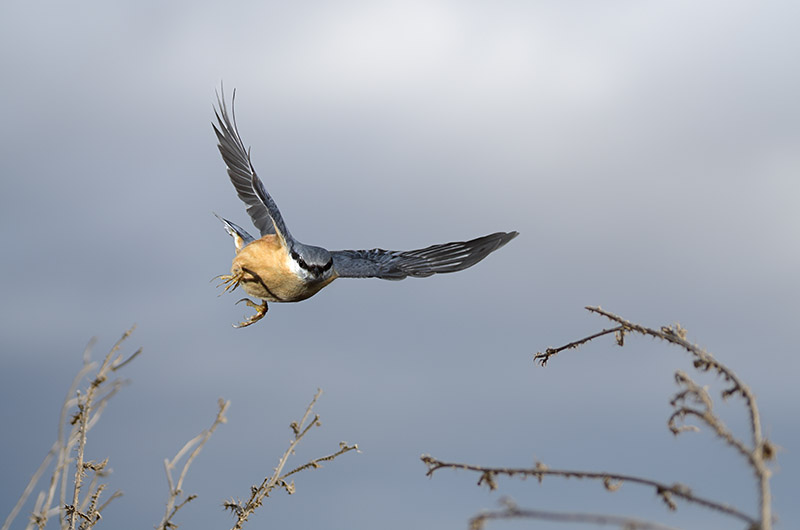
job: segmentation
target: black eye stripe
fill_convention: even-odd
[[[300,267],[309,272],[317,276],[330,269],[333,265],[333,260],[329,259],[325,265],[310,265],[305,262],[296,251],[292,250],[290,253],[291,257],[298,263]]]

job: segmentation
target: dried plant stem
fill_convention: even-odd
[[[598,525],[610,525],[617,526],[626,530],[677,530],[671,527],[634,518],[613,515],[578,513],[570,513],[525,509],[521,509],[512,504],[507,506],[504,510],[480,513],[470,520],[470,530],[482,530],[487,520],[508,519],[518,519],[523,518],[544,520],[554,522],[577,523],[584,523]]]
[[[97,364],[85,362],[82,368],[74,378],[63,402],[60,413],[56,440],[48,453],[30,480],[16,504],[8,516],[0,530],[8,530],[12,522],[16,517],[54,456],[57,456],[56,469],[51,477],[47,500],[42,502],[43,506],[50,507],[57,488],[59,477],[68,464],[68,440],[64,438],[63,432],[69,410],[75,403],[73,396],[83,378],[94,368]],[[47,517],[45,513],[40,513],[41,505],[33,511],[38,522],[38,526],[43,527]],[[84,359],[97,340],[91,339],[84,351]],[[71,435],[75,432],[74,427]]]
[[[189,495],[180,502],[178,500],[183,491],[183,483],[189,468],[196,457],[219,425],[226,423],[225,413],[230,406],[230,402],[219,398],[218,403],[219,410],[210,428],[204,431],[185,444],[172,460],[165,459],[164,465],[169,488],[169,495],[163,519],[156,528],[160,530],[165,530],[178,527],[171,520],[180,509],[189,502],[197,497],[193,495]],[[184,464],[177,483],[173,481],[172,472],[179,460],[191,449],[191,453]]]
[[[609,329],[605,329],[597,333],[570,343],[557,348],[547,348],[544,353],[538,353],[535,358],[535,360],[539,360],[541,365],[544,366],[551,357],[567,349],[574,349],[592,340],[611,333],[618,333],[626,329],[622,326]],[[619,342],[622,339],[618,339]]]
[[[568,478],[599,480],[603,482],[605,488],[610,491],[616,491],[625,481],[654,488],[658,495],[672,509],[676,509],[672,497],[677,497],[691,503],[697,504],[739,519],[751,525],[757,524],[756,520],[744,513],[732,507],[694,495],[688,487],[678,483],[670,485],[649,479],[635,476],[615,473],[551,469],[538,462],[535,468],[497,468],[458,463],[444,462],[424,454],[421,458],[428,468],[426,476],[432,476],[434,472],[440,469],[461,469],[482,474],[477,485],[485,485],[493,490],[497,488],[495,478],[501,475],[512,477],[533,477],[541,482],[544,476],[557,476]]]
[[[358,450],[357,444],[349,445],[341,441],[339,450],[329,455],[312,460],[288,472],[280,477],[279,482],[284,482],[286,478],[297,473],[310,468],[316,469],[320,467],[320,462],[331,461],[337,457],[349,451]]]
[[[8,530],[43,474],[55,459],[47,490],[39,492],[26,529],[44,528],[49,519],[64,510],[65,516],[59,518],[60,529],[75,528],[80,518],[80,528],[91,528],[99,519],[99,514],[113,500],[120,496],[121,492],[115,492],[104,502],[98,505],[100,495],[106,486],[97,482],[103,474],[106,461],[98,463],[84,460],[86,435],[98,421],[108,402],[122,387],[123,381],[116,379],[108,382],[108,374],[126,364],[140,353],[141,348],[124,361],[122,355],[116,355],[122,344],[133,331],[132,327],[117,342],[108,354],[83,394],[76,389],[90,372],[98,368],[98,364],[90,361],[90,353],[96,341],[92,339],[85,348],[83,355],[83,365],[71,384],[61,408],[56,441],[31,479],[0,530]],[[72,460],[69,454],[76,448],[76,468],[71,505],[66,502],[68,474],[67,470]],[[81,498],[84,477],[87,470],[93,472],[86,496]],[[68,417],[73,406],[78,409],[71,419],[69,433],[64,433]],[[59,504],[53,505],[57,495]]]
[[[598,307],[587,306],[586,310],[604,317],[620,325],[615,329],[618,344],[623,345],[625,333],[635,333],[660,339],[680,347],[692,355],[694,367],[701,371],[714,372],[723,378],[728,387],[721,392],[723,399],[737,395],[742,398],[748,413],[752,447],[736,438],[713,412],[711,399],[707,392],[682,372],[676,373],[676,381],[684,389],[673,398],[672,403],[676,410],[667,423],[674,434],[696,429],[691,426],[676,426],[676,422],[689,416],[698,418],[714,430],[715,434],[745,457],[756,477],[759,495],[760,516],[755,526],[763,530],[770,530],[772,526],[771,495],[769,481],[772,473],[766,463],[774,458],[776,448],[763,435],[760,416],[754,393],[731,369],[721,363],[710,353],[687,340],[687,331],[678,325],[664,326],[657,330],[634,323]],[[604,331],[558,348],[550,348],[535,355],[533,359],[543,366],[555,355],[563,350],[576,347],[613,330]],[[703,408],[699,409],[683,405],[688,399],[701,404]]]
[[[227,501],[223,504],[226,509],[230,509],[238,519],[231,530],[240,530],[253,512],[263,503],[263,499],[277,486],[284,488],[289,494],[294,493],[294,485],[286,483],[285,479],[294,474],[306,469],[320,467],[320,462],[332,460],[344,453],[359,449],[356,444],[350,445],[341,441],[339,451],[323,457],[312,460],[284,474],[282,472],[289,458],[294,452],[299,443],[312,427],[320,425],[319,416],[315,415],[310,420],[314,405],[323,392],[319,388],[299,422],[293,422],[290,426],[294,434],[294,438],[280,459],[272,475],[264,479],[260,485],[251,487],[251,494],[247,502],[235,501]]]
[[[233,530],[240,530],[253,512],[262,504],[263,500],[276,485],[281,475],[283,469],[290,456],[294,452],[295,448],[304,436],[314,425],[318,425],[319,417],[315,415],[313,420],[309,424],[304,427],[311,413],[316,402],[321,395],[322,391],[318,389],[312,400],[299,423],[295,422],[291,424],[292,429],[295,435],[289,446],[280,459],[277,467],[276,467],[272,476],[265,478],[261,485],[256,488],[252,488],[250,499],[242,506],[240,511],[237,515],[237,521],[233,527]]]
[[[121,491],[117,490],[111,495],[110,495],[108,499],[101,504],[97,509],[98,513],[102,513],[107,506],[114,500],[122,496],[123,494]]]
[[[91,403],[93,396],[92,390],[95,385],[91,385],[90,391],[83,400],[79,399],[78,405],[79,413],[78,417],[79,431],[79,435],[72,504],[67,507],[67,511],[69,519],[69,529],[74,530],[79,512],[78,501],[83,477],[85,472],[84,467],[84,453],[86,442],[86,428],[88,421],[89,414],[91,414]]]
[[[7,517],[2,527],[2,530],[8,530],[12,521],[15,519],[22,507],[27,500],[35,486],[57,452],[60,446],[59,442],[57,440],[51,448],[36,471],[32,476],[19,499]],[[37,509],[33,511],[36,513]]]

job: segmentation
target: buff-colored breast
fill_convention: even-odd
[[[312,296],[335,279],[335,275],[326,280],[318,282],[305,282],[292,271],[290,258],[286,249],[276,235],[266,235],[241,249],[233,260],[231,271],[233,275],[242,274],[241,286],[249,295],[272,302],[292,302],[304,300]]]

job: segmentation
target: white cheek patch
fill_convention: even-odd
[[[288,252],[286,255],[286,261],[288,268],[295,276],[305,280],[309,277],[309,273],[300,266],[298,262],[293,259]]]

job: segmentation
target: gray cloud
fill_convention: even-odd
[[[692,477],[694,488],[755,509],[733,457],[705,434],[673,442],[664,427],[672,370],[689,368],[682,354],[642,339],[619,351],[606,341],[563,356],[543,371],[531,363],[531,353],[595,331],[605,324],[580,309],[594,303],[654,327],[680,320],[696,340],[734,367],[759,393],[769,436],[784,448],[774,483],[776,510],[784,522],[797,519],[789,480],[800,464],[791,451],[800,438],[791,404],[800,399],[794,379],[800,363],[791,353],[798,285],[798,139],[797,8],[793,3],[550,4],[435,2],[312,4],[249,3],[88,3],[66,6],[6,2],[0,10],[0,65],[4,73],[0,151],[0,270],[5,278],[0,336],[3,421],[4,475],[0,511],[6,514],[55,434],[56,412],[88,336],[100,334],[98,354],[134,321],[140,325],[130,343],[145,347],[145,355],[128,368],[133,384],[119,396],[90,438],[91,458],[111,457],[111,487],[126,490],[104,520],[144,527],[157,523],[166,497],[161,461],[211,421],[218,395],[233,400],[230,417],[193,466],[187,488],[201,495],[178,518],[185,526],[224,526],[221,499],[242,495],[272,469],[290,434],[287,429],[319,386],[326,391],[319,406],[324,425],[298,454],[298,463],[349,440],[364,450],[297,479],[297,496],[276,495],[256,518],[267,523],[358,528],[462,528],[477,509],[494,507],[499,496],[479,490],[465,473],[425,478],[420,453],[490,465],[529,465],[536,457],[553,466],[619,469],[671,481]],[[246,226],[246,215],[223,171],[209,122],[219,80],[236,89],[240,129],[262,177],[298,238],[333,248],[410,248],[502,230],[519,229],[521,236],[477,267],[455,275],[401,283],[340,280],[306,303],[272,306],[266,320],[245,331],[228,327],[245,313],[230,295],[220,297],[209,280],[229,268],[233,247],[211,210]],[[632,511],[678,526],[727,527],[726,522],[683,507],[671,516],[656,503],[559,484],[503,484],[522,506]]]

